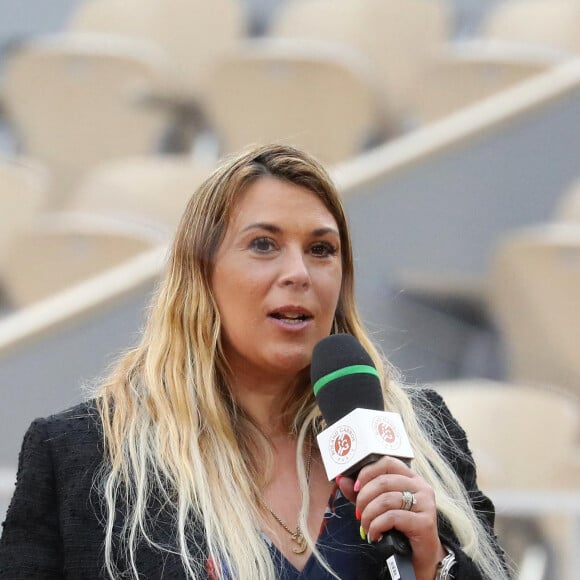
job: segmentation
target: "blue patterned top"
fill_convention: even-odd
[[[359,531],[361,523],[356,519],[354,505],[343,496],[339,489],[335,486],[326,508],[316,544],[319,551],[325,560],[341,580],[355,580],[366,579],[371,580],[379,577],[380,568],[377,561],[373,557],[374,552],[370,546],[361,540]],[[321,565],[315,556],[311,555],[302,571],[297,570],[284,556],[268,537],[264,536],[272,554],[273,559],[278,570],[277,578],[281,580],[330,580],[334,578]]]

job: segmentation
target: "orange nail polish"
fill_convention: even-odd
[[[356,508],[355,513],[356,519],[360,521],[361,519],[361,514],[358,508]]]

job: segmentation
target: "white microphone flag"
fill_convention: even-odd
[[[352,411],[316,436],[328,479],[332,481],[337,475],[347,472],[365,458],[372,454],[385,455],[405,459],[412,459],[414,454],[410,444],[400,414],[359,408]]]

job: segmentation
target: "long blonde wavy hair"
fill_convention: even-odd
[[[139,578],[137,548],[142,541],[157,550],[178,554],[188,578],[205,577],[206,558],[215,563],[214,577],[244,580],[272,580],[277,574],[260,531],[260,490],[267,481],[269,461],[259,463],[257,457],[273,457],[268,439],[236,402],[228,388],[228,365],[222,349],[219,314],[211,285],[213,261],[240,195],[261,176],[272,176],[314,191],[335,218],[341,237],[343,281],[332,332],[350,333],[359,339],[382,373],[386,408],[401,413],[415,450],[414,468],[434,487],[439,510],[451,524],[464,550],[491,580],[506,576],[492,545],[474,513],[463,486],[431,442],[431,422],[425,417],[417,418],[407,388],[402,388],[366,333],[355,306],[353,260],[349,228],[337,191],[323,167],[306,153],[284,144],[257,147],[225,161],[192,195],[176,233],[165,274],[152,301],[141,342],[122,357],[108,379],[98,386],[96,400],[102,424],[106,458],[98,483],[105,505],[105,566],[110,577]],[[300,516],[303,530],[308,509],[308,490],[301,450],[306,436],[318,423],[319,413],[307,377],[286,411],[288,430],[298,437],[297,463],[304,504]],[[174,539],[163,542],[151,532],[157,509],[169,516]]]

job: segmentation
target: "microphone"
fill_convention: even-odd
[[[414,457],[399,414],[384,412],[384,404],[379,375],[369,354],[354,336],[346,334],[334,334],[323,339],[314,346],[311,365],[311,380],[319,408],[328,426],[317,438],[322,457],[329,480],[341,474],[355,479],[361,468],[385,455],[395,456],[407,461]],[[386,565],[391,580],[415,580],[411,557],[411,548],[407,537],[398,530],[391,530],[383,534],[381,541],[373,544]]]

